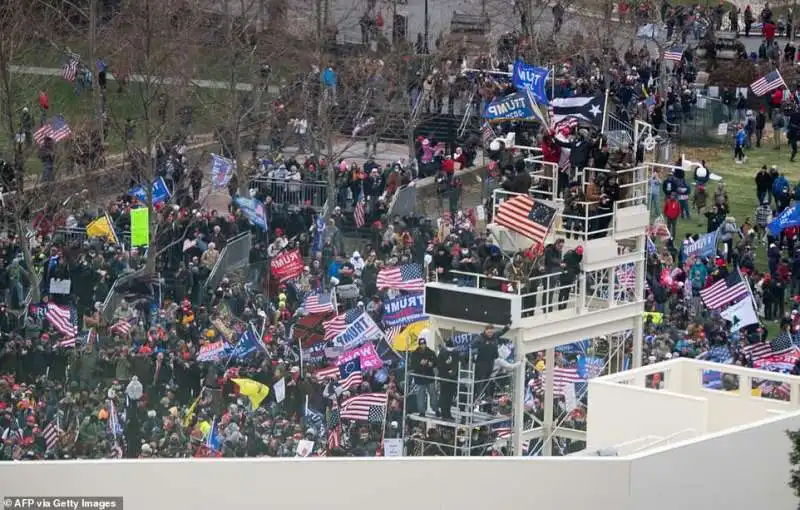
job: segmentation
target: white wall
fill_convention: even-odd
[[[526,458],[455,458],[355,459],[217,459],[201,460],[17,462],[0,464],[0,496],[124,496],[124,510],[143,510],[262,509],[432,510],[469,509],[528,510],[532,508],[570,510],[622,510],[627,508],[630,462],[624,459]]]
[[[770,420],[662,450],[657,450],[633,459],[631,469],[631,492],[630,509],[665,510],[685,509],[766,510],[795,510],[798,502],[788,485],[790,465],[787,459],[792,446],[784,431],[800,428],[800,413],[789,416],[774,418]]]
[[[708,407],[705,399],[675,394],[670,392],[650,390],[614,383],[609,383],[593,380],[589,382],[587,428],[587,449],[593,450],[631,441],[646,435],[667,437],[692,428],[695,434],[701,434],[706,431],[708,416]]]

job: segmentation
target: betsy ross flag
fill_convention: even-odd
[[[61,77],[66,80],[71,82],[75,81],[79,65],[79,61],[74,58],[70,58],[63,65],[61,73]]]
[[[422,269],[420,265],[411,263],[398,266],[382,268],[377,277],[377,285],[378,289],[383,289],[387,288],[415,292],[420,292],[424,290],[424,282]]]
[[[357,388],[362,384],[363,380],[361,368],[360,358],[357,357],[343,364],[339,368],[339,381],[338,385],[340,390],[348,390],[353,388]]]
[[[56,330],[69,339],[77,336],[78,329],[77,326],[77,316],[75,310],[71,307],[58,305],[50,303],[47,306],[45,317],[48,321]]]
[[[664,57],[665,60],[668,61],[680,62],[686,49],[686,45],[677,45],[665,50]]]
[[[319,313],[335,312],[335,308],[332,301],[330,294],[324,293],[314,293],[306,297],[302,306],[305,311],[310,314]]]
[[[324,322],[323,325],[325,332],[324,339],[327,341],[332,339],[346,330],[349,324],[355,321],[364,312],[358,308],[353,308],[342,314],[340,314],[332,319]]]
[[[566,118],[572,117],[581,122],[592,124],[598,127],[602,127],[602,122],[605,102],[603,97],[599,96],[578,96],[566,98],[556,98],[551,101],[552,115],[552,122],[554,126]]]
[[[700,290],[700,296],[707,307],[713,310],[717,310],[727,307],[730,303],[735,302],[749,295],[749,289],[738,271],[730,274],[727,278],[718,281],[706,288]]]
[[[762,96],[775,89],[782,87],[787,87],[782,77],[779,72],[775,70],[760,78],[753,82],[750,86],[754,93],[758,96]]]
[[[63,116],[57,115],[49,122],[40,127],[34,134],[34,140],[38,145],[42,145],[47,138],[51,138],[54,142],[58,142],[67,139],[71,136],[71,130]]]
[[[347,419],[374,422],[384,422],[387,403],[387,393],[364,393],[350,398],[342,403],[339,414],[341,419]]]
[[[495,216],[495,223],[505,227],[514,232],[529,238],[538,243],[543,244],[556,214],[556,208],[551,206],[544,202],[525,195],[520,195],[500,203]]]
[[[364,226],[365,222],[365,199],[363,187],[363,184],[362,184],[357,203],[354,209],[354,221],[356,228],[360,228]]]

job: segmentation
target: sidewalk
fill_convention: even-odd
[[[10,65],[9,69],[14,73],[34,75],[60,77],[62,70],[59,68],[55,68],[30,66]],[[180,85],[186,83],[187,80],[180,78],[175,78],[151,76],[146,76],[138,74],[134,74],[129,77],[129,82],[144,83],[150,81],[158,81],[168,85]],[[231,83],[220,81],[198,79],[196,80],[188,80],[189,84],[200,88],[221,89],[228,89]],[[253,89],[253,85],[249,83],[236,83],[236,89],[240,91],[249,91]],[[273,95],[277,95],[281,89],[278,86],[272,85],[268,87],[268,94]],[[113,75],[109,75],[108,80],[115,80]]]

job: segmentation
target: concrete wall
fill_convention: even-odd
[[[553,459],[499,458],[463,459],[447,458],[285,460],[271,459],[116,461],[40,462],[3,463],[0,467],[0,496],[124,496],[124,510],[195,510],[221,508],[241,510],[270,508],[300,510],[338,509],[423,510],[476,509],[528,510],[534,508],[568,510],[624,510],[628,493],[629,462],[621,459]]]
[[[588,410],[587,449],[594,450],[628,442],[646,435],[652,435],[665,438],[690,429],[694,432],[685,432],[694,435],[705,433],[709,415],[707,399],[674,394],[670,392],[650,390],[613,383],[590,381],[589,385]]]
[[[787,459],[792,446],[784,431],[800,428],[800,413],[789,416],[776,418],[702,439],[688,442],[632,458],[631,477],[630,509],[664,510],[687,509],[706,509],[747,510],[757,509],[794,510],[799,504],[788,485],[790,465]]]

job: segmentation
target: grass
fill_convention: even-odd
[[[23,107],[28,107],[33,117],[36,130],[39,120],[38,94],[40,90],[48,94],[50,106],[50,115],[63,115],[74,131],[79,130],[91,120],[94,114],[94,98],[91,90],[84,90],[80,95],[76,95],[74,85],[57,76],[14,75],[12,95],[17,129]],[[196,89],[180,90],[175,88],[167,91],[170,99],[167,116],[170,127],[164,134],[168,135],[175,132],[178,126],[178,111],[182,106],[189,105],[193,106],[193,133],[210,133],[219,124],[219,120],[227,109],[228,91],[219,89]],[[106,111],[109,124],[109,135],[106,139],[108,154],[124,151],[124,126],[127,118],[135,120],[137,143],[144,140],[144,122],[143,84],[132,83],[120,94],[116,82],[110,82],[108,86]],[[34,154],[28,161],[30,171],[37,171],[42,167]],[[4,122],[0,124],[0,140],[9,140],[8,129]]]

